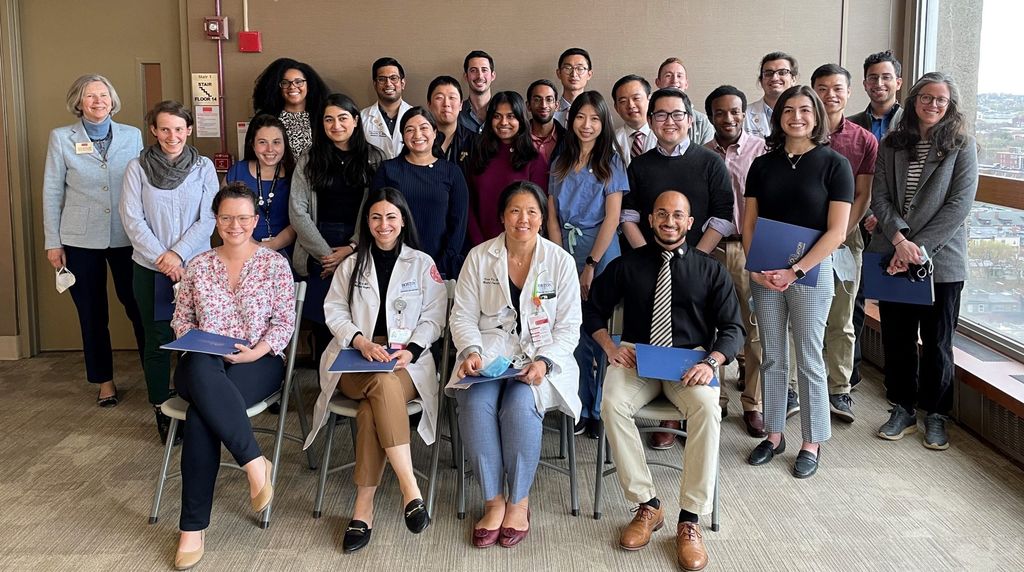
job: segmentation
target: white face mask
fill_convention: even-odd
[[[74,285],[76,280],[74,275],[64,265],[61,268],[57,270],[55,280],[58,293],[62,293]]]

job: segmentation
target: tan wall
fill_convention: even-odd
[[[43,350],[81,348],[81,342],[76,313],[69,294],[59,295],[53,287],[53,271],[44,256],[41,207],[41,184],[49,131],[72,122],[75,118],[65,110],[65,93],[74,79],[85,73],[99,73],[109,78],[118,91],[124,107],[114,120],[137,126],[142,126],[143,108],[141,63],[160,62],[165,97],[181,97],[181,50],[178,1],[170,0],[140,2],[136,0],[106,0],[100,4],[75,0],[21,1],[22,58],[24,74],[35,246],[34,269],[38,277],[38,307],[40,346]],[[129,348],[135,346],[127,320],[111,289],[109,298],[114,347]]]

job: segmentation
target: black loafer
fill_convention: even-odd
[[[116,391],[113,395],[103,397],[97,396],[97,405],[100,407],[107,408],[116,406],[119,402],[119,397]]]
[[[355,552],[367,546],[370,540],[372,530],[365,522],[358,520],[351,520],[346,529],[343,541],[343,551],[347,553]]]
[[[805,450],[799,452],[793,467],[793,476],[800,479],[809,478],[815,474],[819,464],[820,446],[817,455]]]
[[[774,448],[770,441],[766,439],[757,445],[753,451],[748,455],[748,464],[756,466],[762,465],[771,461],[775,455],[782,454],[785,450],[785,439],[783,435],[778,446]]]
[[[420,533],[428,527],[430,523],[430,519],[423,499],[414,499],[407,504],[404,510],[404,518],[406,526],[412,533],[416,534]]]

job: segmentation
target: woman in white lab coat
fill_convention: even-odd
[[[327,325],[334,336],[320,363],[321,393],[314,408],[314,430],[306,440],[307,448],[328,417],[327,406],[337,388],[349,399],[359,400],[354,481],[358,488],[353,517],[344,534],[343,549],[349,553],[367,546],[372,529],[374,495],[387,460],[395,471],[402,492],[406,526],[414,533],[422,532],[430,522],[412,467],[407,403],[417,399],[424,410],[417,429],[425,444],[434,442],[438,401],[438,387],[434,359],[428,348],[441,336],[447,303],[446,289],[432,258],[416,249],[417,237],[407,202],[398,190],[387,187],[369,193],[359,220],[361,240],[354,256],[345,259],[335,274],[324,304]],[[328,369],[342,349],[355,348],[369,361],[398,361],[392,373],[328,373]],[[388,348],[399,350],[389,354]]]
[[[507,548],[519,543],[529,532],[528,495],[539,460],[543,414],[555,408],[577,419],[582,405],[577,395],[579,371],[572,354],[578,343],[582,318],[579,280],[573,258],[558,245],[538,235],[546,215],[547,202],[542,190],[534,183],[519,180],[506,187],[499,196],[498,211],[505,232],[471,250],[459,277],[451,319],[452,335],[459,359],[446,390],[458,400],[460,431],[470,462],[481,484],[486,513],[475,525],[472,544],[482,548],[499,542]],[[517,377],[473,384],[466,376],[502,372],[510,365],[523,370]],[[503,495],[506,479],[510,497]]]

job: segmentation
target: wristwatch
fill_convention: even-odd
[[[598,261],[596,260],[592,257],[588,255],[586,258],[585,263],[587,266],[591,266],[595,267],[598,265]]]
[[[714,370],[718,368],[720,364],[713,356],[709,355],[698,362],[703,363],[708,365]]]
[[[801,279],[805,277],[806,273],[801,269],[794,265],[789,268],[795,273],[797,279]]]
[[[543,356],[537,356],[536,361],[540,361],[545,364],[546,368],[545,375],[550,373],[553,369],[554,364],[551,360]]]

